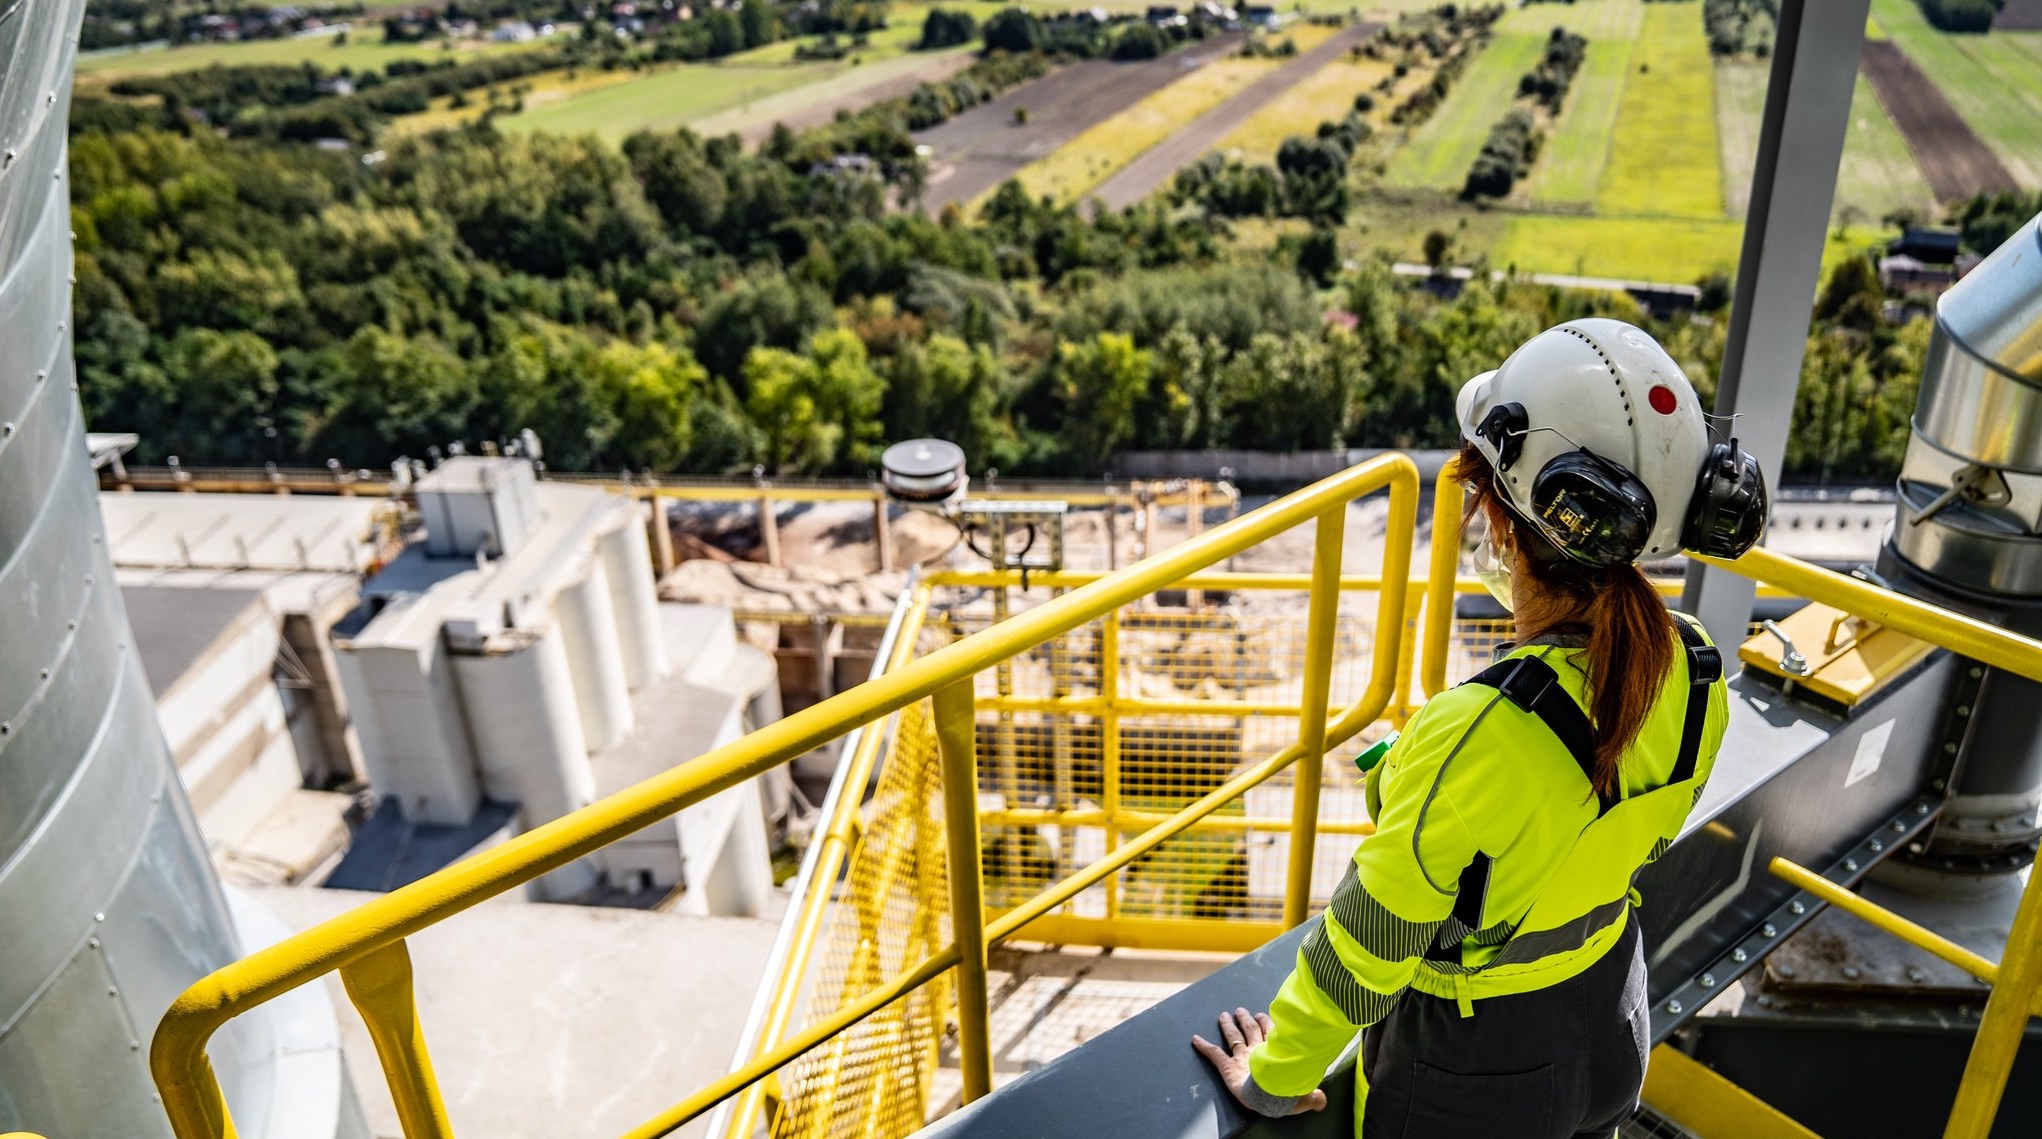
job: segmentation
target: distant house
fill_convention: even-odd
[[[514,20],[504,22],[491,31],[490,39],[498,43],[522,43],[537,39],[538,33],[529,22],[521,20]]]
[[[345,76],[336,76],[320,80],[315,87],[321,94],[331,96],[347,96],[355,93],[356,87],[352,78]]]
[[[1242,18],[1245,23],[1251,26],[1266,28],[1276,28],[1280,21],[1276,7],[1265,5],[1249,5],[1242,10]]]
[[[1878,269],[1882,287],[1889,293],[1928,292],[1940,292],[1952,285],[1958,277],[1954,264],[1930,264],[1914,256],[1902,253],[1889,255],[1878,260]]]
[[[1159,28],[1180,27],[1188,23],[1187,18],[1171,5],[1151,5],[1146,9],[1145,20],[1151,25]]]
[[[1907,226],[1901,237],[1889,243],[1887,250],[1889,255],[1910,257],[1930,265],[1954,265],[1960,253],[1960,231],[1953,227]]]

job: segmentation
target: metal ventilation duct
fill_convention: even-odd
[[[128,627],[106,545],[73,370],[66,125],[81,0],[19,0],[0,4],[0,1133],[24,1128],[53,1136],[168,1136],[146,1066],[146,1044],[163,1011],[186,986],[237,956],[234,928],[164,742]],[[267,1020],[251,1019],[219,1037],[213,1056],[236,1112],[254,1120],[267,1116],[278,1094],[267,1074],[277,1046]]]

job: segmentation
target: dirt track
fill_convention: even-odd
[[[1111,210],[1120,210],[1158,190],[1179,170],[1199,158],[1264,106],[1377,32],[1382,24],[1360,24],[1342,31],[1245,88],[1241,92],[1130,162],[1100,185],[1092,194]]]
[[[917,142],[933,148],[931,179],[922,203],[933,212],[946,204],[967,202],[990,190],[1028,164],[1051,153],[1083,131],[1167,85],[1190,68],[1234,52],[1243,38],[1242,33],[1227,33],[1154,60],[1135,62],[1084,61],[1018,87],[994,100],[915,136]],[[1027,124],[1014,123],[1014,109],[1026,107],[1030,115]]]
[[[1944,202],[1966,198],[1980,192],[2018,190],[2017,182],[1985,143],[1964,122],[1933,82],[1891,41],[1867,41],[1861,57],[1861,69],[1906,142],[1938,200]]]

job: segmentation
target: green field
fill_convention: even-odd
[[[1929,26],[1912,0],[1873,0],[1873,12],[1884,33],[1935,83],[1963,119],[1995,153],[2017,180],[2029,187],[2042,187],[2042,31],[1994,31],[1985,35],[1948,35]]]
[[[1390,187],[1458,189],[1497,119],[1512,105],[1521,76],[1537,63],[1543,46],[1543,37],[1530,35],[1499,35],[1469,64],[1437,111],[1425,122],[1392,162],[1384,180]]]
[[[1901,136],[1861,75],[1856,81],[1847,137],[1839,167],[1832,211],[1833,220],[1850,212],[1865,220],[1875,220],[1903,207],[1933,214],[1936,204],[1931,190]],[[1741,217],[1747,206],[1769,73],[1766,62],[1719,61],[1717,65],[1717,96],[1726,207],[1731,217]]]
[[[1735,218],[1742,218],[1747,210],[1769,78],[1770,62],[1738,59],[1723,59],[1716,62],[1716,107],[1726,215]]]
[[[887,28],[868,33],[866,46],[854,50],[869,63],[900,55],[911,50],[919,40],[927,9],[919,6],[894,5]],[[749,66],[794,63],[796,50],[803,45],[818,42],[821,37],[811,36],[787,39],[726,57],[719,62],[732,65]],[[837,39],[848,46],[850,37],[839,35]]]
[[[112,78],[124,75],[162,74],[222,64],[232,66],[313,63],[327,69],[379,70],[395,60],[441,58],[467,59],[483,53],[530,50],[548,45],[549,41],[536,40],[526,44],[463,44],[449,51],[437,43],[387,44],[380,42],[381,32],[365,25],[356,29],[346,44],[336,45],[332,36],[195,45],[134,51],[117,51],[80,58],[76,68],[78,75]]]
[[[1833,216],[1851,208],[1865,219],[1877,219],[1905,206],[1926,214],[1934,214],[1936,205],[1934,195],[1900,134],[1876,98],[1868,80],[1859,75],[1854,92],[1849,131],[1839,169]]]
[[[1585,205],[1594,201],[1608,159],[1609,149],[1633,44],[1628,40],[1591,40],[1584,61],[1570,88],[1565,105],[1538,162],[1531,185],[1533,199],[1539,203]]]
[[[1712,272],[1734,270],[1741,250],[1743,223],[1724,219],[1608,218],[1519,215],[1510,219],[1501,239],[1489,251],[1493,266],[1525,272],[1570,274],[1668,282],[1692,282]],[[1824,267],[1881,243],[1891,232],[1868,227],[1852,227],[1840,240],[1833,228],[1826,236]]]
[[[1547,36],[1553,27],[1560,26],[1588,37],[1591,42],[1610,40],[1635,40],[1639,34],[1646,6],[1638,0],[1575,0],[1571,3],[1529,3],[1508,12],[1495,26],[1499,33]]]
[[[1607,214],[1660,215],[1715,219],[1724,218],[1721,164],[1714,107],[1714,69],[1701,25],[1701,4],[1648,4],[1640,36],[1627,65],[1627,79],[1609,146],[1609,161],[1595,201],[1599,212]]]
[[[743,67],[709,64],[681,64],[634,81],[606,88],[528,112],[496,119],[498,129],[566,134],[594,133],[614,142],[640,129],[672,128],[722,111],[734,110],[846,69],[846,65],[829,63],[759,67]]]

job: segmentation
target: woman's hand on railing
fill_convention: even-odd
[[[1230,1012],[1221,1012],[1218,1017],[1219,1028],[1226,1045],[1224,1049],[1198,1035],[1192,1037],[1192,1046],[1214,1066],[1223,1084],[1239,1103],[1250,1111],[1262,1115],[1287,1116],[1322,1110],[1327,1104],[1325,1093],[1317,1089],[1301,1097],[1275,1097],[1254,1086],[1250,1075],[1249,1056],[1253,1048],[1261,1044],[1273,1026],[1267,1015],[1240,1008]]]

